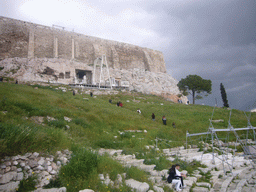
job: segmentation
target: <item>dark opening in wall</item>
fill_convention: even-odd
[[[43,72],[42,74],[53,75],[54,74],[54,70],[52,68],[48,67],[46,67]]]
[[[64,79],[64,73],[60,73],[59,76],[60,79]]]
[[[65,79],[69,79],[70,77],[70,72],[65,72]]]
[[[78,83],[88,84],[92,84],[92,71],[85,70],[75,69],[76,77],[78,81]]]

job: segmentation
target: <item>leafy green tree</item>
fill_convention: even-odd
[[[193,98],[193,104],[195,104],[195,99],[200,99],[204,98],[202,96],[203,93],[208,93],[204,95],[204,96],[208,96],[207,94],[211,94],[212,87],[212,83],[211,80],[206,80],[201,77],[197,75],[188,75],[185,79],[181,79],[177,85],[178,86],[180,91],[186,96],[186,95],[191,94]]]
[[[229,106],[226,93],[225,89],[223,84],[221,82],[220,87],[221,95],[223,102],[223,106],[225,107],[229,107]]]

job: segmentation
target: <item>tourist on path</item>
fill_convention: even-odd
[[[152,113],[152,120],[155,121],[155,115],[156,114]]]
[[[166,125],[166,117],[164,116],[163,115],[162,120],[164,125]]]

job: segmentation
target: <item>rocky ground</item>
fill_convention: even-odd
[[[193,175],[186,178],[183,182],[188,186],[182,191],[187,192],[191,191],[196,192],[221,191],[234,192],[232,191],[240,192],[238,191],[251,192],[256,191],[256,171],[252,166],[251,162],[240,155],[235,156],[233,162],[234,168],[232,173],[223,174],[223,166],[221,159],[223,157],[216,154],[215,164],[212,164],[212,154],[200,152],[198,148],[192,148],[187,150],[182,147],[165,149],[161,152],[172,162],[174,156],[179,156],[179,158],[189,161],[195,159],[200,161],[208,167],[206,168],[198,168],[198,170],[194,171]],[[0,191],[16,191],[21,180],[26,177],[36,174],[39,176],[39,181],[36,192],[62,192],[67,191],[65,187],[58,189],[42,189],[42,187],[48,184],[50,179],[54,178],[57,174],[61,166],[69,162],[71,156],[71,152],[67,150],[62,152],[58,151],[55,156],[44,156],[37,153],[28,153],[23,156],[19,156],[7,157],[1,160],[0,171]],[[159,171],[154,170],[155,165],[146,165],[143,163],[144,159],[136,159],[135,155],[126,155],[122,154],[122,150],[104,149],[100,149],[97,153],[102,154],[107,153],[125,166],[134,166],[147,172],[150,173],[149,182],[153,183],[153,190],[150,190],[149,183],[144,182],[144,183],[131,179],[125,179],[125,173],[118,175],[116,181],[111,181],[108,175],[99,174],[99,178],[107,185],[114,185],[122,183],[124,178],[127,186],[130,186],[134,191],[141,192],[163,192],[165,187],[173,189],[172,184],[167,184],[166,179],[169,171],[166,169]],[[209,170],[212,176],[210,183],[202,182],[197,182],[202,173],[207,173]],[[89,189],[85,189],[80,192],[94,192]],[[231,154],[227,161],[232,163]],[[186,174],[186,169],[182,171]],[[225,163],[224,166],[227,170]]]

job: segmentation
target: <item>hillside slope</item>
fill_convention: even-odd
[[[211,118],[213,107],[207,106],[176,104],[165,100],[159,97],[147,95],[142,95],[138,93],[121,93],[117,95],[106,96],[106,95],[90,97],[89,95],[81,93],[73,96],[71,88],[67,87],[31,85],[21,85],[6,83],[0,83],[0,124],[1,128],[0,137],[0,146],[1,156],[27,152],[33,150],[50,152],[71,147],[73,143],[83,146],[89,146],[93,148],[116,148],[125,149],[128,153],[140,150],[146,145],[154,145],[156,138],[161,139],[158,142],[158,147],[163,148],[183,145],[186,139],[186,130],[190,133],[203,132],[208,130],[209,124],[209,119]],[[228,126],[229,110],[219,108],[215,108],[213,119],[222,119],[225,121],[213,124],[217,128],[224,128]],[[243,127],[247,125],[247,120],[242,112],[234,109],[232,112],[231,122],[234,127]],[[256,116],[253,112],[251,119],[252,126],[256,126]],[[161,118],[164,114],[167,119],[167,126],[163,125]],[[119,100],[123,103],[123,107],[117,107],[116,104]],[[156,116],[156,121],[150,120],[153,112]],[[139,130],[142,132],[129,132],[126,130]],[[139,114],[135,111],[139,108],[143,112]],[[172,128],[172,122],[175,122],[176,128]],[[70,122],[63,118],[71,118]],[[108,102],[111,97],[112,104]]]

